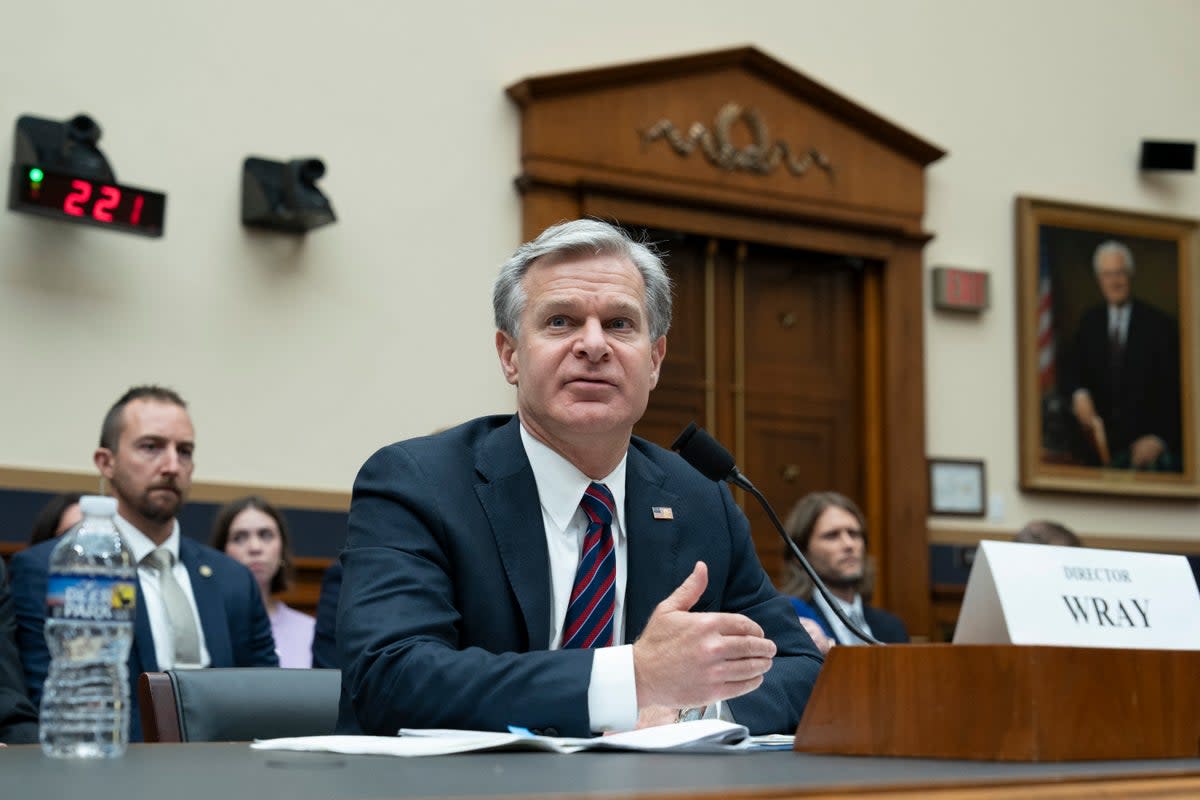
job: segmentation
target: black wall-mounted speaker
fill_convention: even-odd
[[[242,202],[242,225],[292,233],[304,233],[318,227],[335,222],[336,218],[330,202],[316,186],[316,181],[325,174],[324,162],[317,158],[304,158],[281,162],[248,156],[243,163]]]
[[[1195,171],[1196,142],[1143,140],[1141,144],[1140,170],[1151,170]]]

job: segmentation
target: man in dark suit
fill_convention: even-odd
[[[334,560],[325,571],[321,583],[312,646],[313,667],[341,669],[335,637],[337,608],[342,582],[342,566],[340,560]]]
[[[1110,239],[1097,247],[1092,263],[1104,302],[1088,310],[1081,319],[1070,358],[1064,360],[1064,378],[1073,413],[1081,428],[1081,456],[1086,463],[1101,466],[1178,472],[1182,469],[1180,443],[1180,366],[1177,324],[1159,310],[1133,298],[1132,284],[1135,267],[1131,251],[1122,243]]]
[[[505,378],[517,388],[518,415],[477,419],[439,434],[387,446],[366,461],[354,486],[336,638],[353,715],[342,714],[338,729],[388,735],[403,726],[503,730],[511,724],[570,737],[672,721],[691,714],[724,714],[758,732],[794,732],[820,665],[820,656],[757,561],[746,520],[725,486],[704,479],[677,456],[631,435],[659,375],[670,319],[670,284],[657,254],[606,223],[580,220],[553,227],[519,249],[502,270],[495,287],[496,347]]]
[[[193,468],[194,432],[185,404],[175,391],[155,386],[133,387],[113,405],[105,419],[94,461],[118,502],[117,528],[138,567],[139,578],[134,639],[128,662],[131,696],[130,741],[142,740],[137,704],[136,683],[140,673],[174,668],[278,666],[266,609],[251,571],[220,552],[182,536],[176,516],[190,488]],[[16,554],[12,561],[14,598],[18,624],[17,637],[31,699],[38,705],[51,658],[43,635],[47,578],[50,556],[58,541],[53,539]]]
[[[38,742],[37,714],[26,693],[21,663],[14,639],[15,619],[3,560],[0,560],[0,744],[24,744]]]
[[[852,500],[836,492],[814,492],[803,497],[792,510],[785,524],[785,530],[833,595],[840,607],[864,632],[885,643],[908,642],[909,637],[902,621],[895,615],[867,604],[873,584],[873,567],[866,552],[866,528],[864,516]],[[798,563],[790,563],[792,577],[783,591],[792,596],[792,605],[821,650],[826,653],[834,643],[854,645],[863,643],[837,616],[828,602],[817,592],[809,576]]]

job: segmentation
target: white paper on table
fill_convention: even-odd
[[[590,738],[550,737],[523,733],[438,729],[402,729],[397,737],[363,736],[316,736],[258,740],[251,744],[253,749],[325,752],[409,757],[500,750],[523,750],[546,751],[566,754],[589,750],[618,750],[648,752],[740,752],[750,748],[751,741],[745,726],[717,719],[703,719]]]

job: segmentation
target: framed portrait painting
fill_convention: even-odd
[[[1090,207],[1019,196],[1016,203],[1019,391],[1021,484],[1024,489],[1087,492],[1122,495],[1200,497],[1195,420],[1195,288],[1198,221]]]

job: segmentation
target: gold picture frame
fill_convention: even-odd
[[[1020,468],[1021,488],[1134,496],[1200,497],[1195,415],[1196,327],[1194,323],[1197,220],[1093,207],[1020,196],[1016,200]]]

